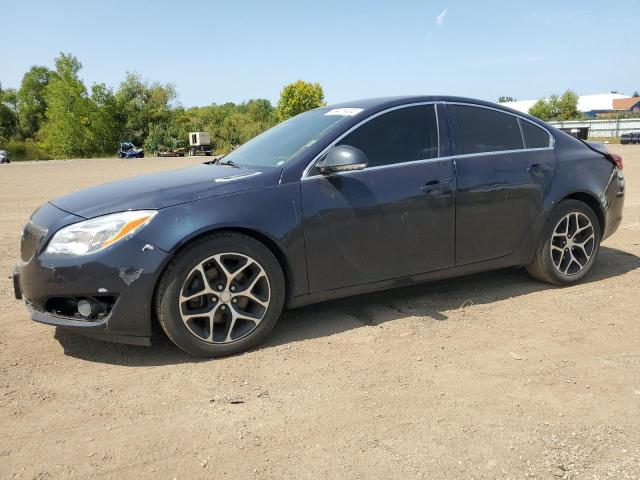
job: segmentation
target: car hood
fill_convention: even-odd
[[[223,195],[273,185],[279,181],[280,169],[261,170],[250,168],[237,168],[226,166],[205,164],[178,170],[156,173],[123,179],[82,190],[54,199],[50,203],[65,211],[86,218],[90,218],[120,211],[140,209],[160,209],[179,204],[219,195]]]

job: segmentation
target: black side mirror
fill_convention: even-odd
[[[318,170],[323,174],[338,172],[357,170],[365,168],[368,164],[368,160],[365,154],[357,148],[347,145],[339,145],[331,148],[328,152],[325,157],[317,166]]]

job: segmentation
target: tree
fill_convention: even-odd
[[[19,123],[17,112],[17,98],[15,90],[11,89],[3,90],[0,83],[0,141],[5,142],[11,137],[18,135]]]
[[[107,154],[114,152],[121,135],[122,127],[122,120],[116,98],[112,89],[108,87],[103,83],[92,85],[91,94],[90,115],[88,124],[89,146],[92,153]]]
[[[46,67],[42,66],[32,66],[30,70],[24,74],[17,96],[20,121],[20,133],[23,138],[35,138],[45,118],[47,107],[46,96],[46,89],[54,73]]]
[[[576,119],[580,117],[578,110],[578,106],[579,96],[574,92],[570,90],[566,90],[563,94],[557,101],[557,120],[569,120]]]
[[[538,118],[544,121],[551,120],[552,115],[549,103],[544,99],[539,99],[529,110],[529,114]]]
[[[148,136],[151,125],[167,123],[171,118],[171,109],[177,97],[175,87],[171,84],[163,85],[157,82],[150,84],[139,75],[134,73],[128,73],[125,79],[121,84],[116,94],[123,120],[123,139],[131,140],[138,144],[142,144]]]
[[[281,121],[289,118],[311,109],[317,108],[325,105],[323,89],[319,83],[308,83],[302,80],[299,80],[295,82],[287,85],[282,90],[278,104],[278,116]]]
[[[513,97],[509,96],[500,96],[498,99],[498,103],[513,102],[518,100]]]
[[[554,120],[569,120],[581,118],[577,107],[579,96],[570,90],[566,90],[562,96],[554,94],[547,99],[541,99],[532,106],[529,111],[530,114],[545,121]]]
[[[78,75],[82,65],[74,55],[61,53],[55,60],[56,73],[47,86],[45,92],[45,99],[48,106],[46,112],[46,120],[42,128],[42,136],[46,149],[55,155],[66,157],[77,157],[85,155],[92,150],[88,140],[91,136],[89,131],[90,115],[92,111],[91,102],[87,95],[86,87]]]
[[[632,96],[634,98],[640,97],[640,93],[637,91],[635,91]]]
[[[268,99],[256,99],[250,100],[246,103],[246,109],[249,116],[254,122],[264,124],[266,129],[267,128],[274,125],[276,120],[274,107],[273,107]]]

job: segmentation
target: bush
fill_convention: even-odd
[[[12,139],[5,144],[5,145],[1,147],[9,152],[9,157],[11,161],[49,160],[53,158],[53,157],[43,150],[38,143],[30,139],[23,141]]]

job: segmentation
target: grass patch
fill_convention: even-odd
[[[620,138],[618,137],[596,137],[592,138],[588,138],[589,141],[603,142],[607,142],[611,144],[619,144],[620,142]]]

